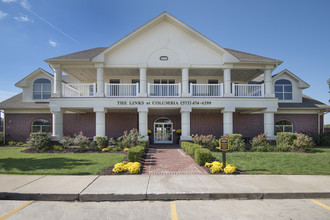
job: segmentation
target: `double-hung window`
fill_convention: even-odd
[[[33,99],[36,100],[46,100],[50,98],[51,94],[51,82],[49,79],[41,78],[36,80],[35,80],[33,84]]]
[[[285,80],[284,79],[280,80],[277,80],[275,83],[275,97],[276,97],[280,100],[292,100],[292,84],[289,80]]]

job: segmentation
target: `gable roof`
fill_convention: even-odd
[[[135,30],[118,41],[108,47],[99,47],[81,51],[76,52],[65,55],[47,59],[45,60],[46,62],[63,61],[88,61],[103,62],[103,57],[102,55],[108,52],[122,44],[136,35],[150,27],[155,24],[164,20],[167,20],[179,26],[190,33],[194,35],[208,44],[217,49],[226,55],[227,59],[233,62],[267,62],[281,64],[283,61],[253,54],[227,48],[223,48],[219,45],[202,34],[165,11],[158,16],[148,22]]]
[[[27,87],[27,81],[32,77],[37,74],[41,72],[42,73],[43,73],[48,76],[48,77],[53,78],[53,75],[47,71],[41,68],[39,68],[37,69],[19,81],[14,85],[17,87],[22,88]]]
[[[237,58],[241,61],[254,61],[252,62],[261,61],[269,61],[276,62],[280,64],[284,62],[283,61],[271,58],[266,57],[253,54],[240,51],[227,48],[223,48]]]
[[[287,74],[299,82],[299,87],[297,88],[300,88],[305,89],[310,87],[310,85],[300,78],[287,69],[285,69],[280,72],[272,76],[274,81],[275,80],[279,77],[279,76],[283,74]]]
[[[23,102],[22,99],[23,93],[20,93],[0,103],[0,109],[49,109],[49,103],[47,102],[39,102],[41,103],[33,102]]]
[[[278,103],[279,108],[282,109],[297,109],[301,108],[306,109],[306,108],[311,109],[324,109],[329,110],[330,106],[326,105],[326,104],[319,101],[308,96],[303,94],[302,103]]]
[[[53,61],[91,61],[92,58],[104,51],[108,47],[96,47],[98,48],[94,48],[86,50],[76,52],[65,55],[60,56],[52,58],[47,59],[45,60],[46,62]]]

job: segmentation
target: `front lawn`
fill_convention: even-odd
[[[233,164],[237,166],[240,170],[246,171],[247,174],[284,174],[288,175],[292,174],[299,175],[330,175],[330,147],[315,147],[316,153],[302,153],[280,152],[233,152],[227,153],[227,163]],[[218,161],[222,161],[221,152],[217,152],[212,154]]]
[[[22,153],[21,151],[27,149],[22,147],[0,147],[0,174],[17,174],[40,175],[96,175],[106,168],[112,166],[116,163],[120,162],[124,159],[125,155],[120,153]]]

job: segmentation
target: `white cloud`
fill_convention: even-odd
[[[16,0],[2,0],[2,2],[7,3],[16,2]]]
[[[59,45],[58,43],[52,40],[49,40],[49,44],[54,47],[55,47]]]
[[[14,17],[14,19],[20,22],[31,22],[33,21],[26,16],[17,16],[19,17]]]
[[[8,14],[2,11],[0,11],[0,19],[1,19],[7,16]]]
[[[26,9],[30,9],[30,5],[28,1],[26,0],[22,0],[20,3],[21,6]]]

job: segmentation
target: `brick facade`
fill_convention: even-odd
[[[5,118],[6,132],[6,140],[21,141],[26,141],[30,134],[33,121],[40,119],[44,119],[52,122],[52,114],[11,114],[7,113]],[[202,134],[206,135],[211,134],[221,138],[223,131],[223,114],[219,112],[196,111],[191,112],[191,134]],[[87,113],[83,114],[64,114],[63,119],[63,134],[73,136],[81,131],[86,136],[91,137],[95,136],[95,113]],[[106,113],[106,135],[108,138],[113,137],[117,138],[123,134],[123,131],[138,127],[138,113],[133,112],[123,112],[121,113]],[[253,137],[263,132],[264,126],[263,114],[249,114],[233,113],[233,132],[242,134],[245,137]],[[317,135],[318,131],[318,114],[275,114],[274,121],[285,120],[292,121],[294,132],[305,132],[311,134]],[[148,129],[154,131],[154,123],[158,118],[165,117],[170,119],[173,123],[173,129],[181,129],[181,113],[167,115],[165,112],[160,114],[148,113]],[[178,142],[179,136],[174,131],[173,136],[174,143]],[[323,116],[320,116],[320,121],[321,129],[323,126]],[[149,136],[153,141],[153,134]]]

